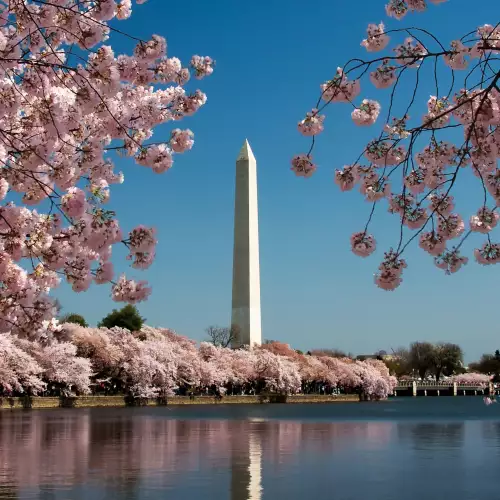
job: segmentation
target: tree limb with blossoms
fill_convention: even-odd
[[[500,244],[491,239],[490,233],[498,225],[500,198],[500,170],[497,166],[500,150],[500,24],[481,26],[460,38],[444,43],[427,30],[414,27],[388,30],[381,24],[369,24],[366,38],[360,44],[370,53],[387,51],[392,38],[401,38],[391,52],[368,60],[352,59],[338,69],[334,77],[321,85],[321,94],[315,106],[297,126],[301,134],[312,137],[308,152],[292,158],[292,169],[297,176],[309,177],[318,169],[312,157],[317,137],[324,129],[325,110],[335,103],[344,103],[352,108],[351,118],[356,125],[364,127],[380,123],[381,129],[351,164],[335,171],[335,181],[342,192],[358,187],[362,195],[371,205],[366,225],[351,236],[351,250],[362,258],[370,255],[376,250],[376,240],[369,230],[376,209],[387,202],[389,212],[400,218],[400,230],[394,246],[387,251],[375,277],[376,285],[385,290],[394,290],[401,284],[403,271],[407,264],[403,256],[405,249],[417,238],[422,249],[433,257],[435,265],[449,274],[457,272],[469,260],[459,252],[465,240],[474,232],[486,235],[482,245],[473,251],[478,264],[488,265],[500,262]],[[468,168],[477,179],[476,185],[469,188],[478,190],[482,200],[476,214],[471,214],[467,228],[463,217],[455,211],[453,192],[458,177]],[[425,11],[428,6],[426,0],[391,0],[386,6],[386,15],[399,20],[409,13]],[[421,87],[428,69],[433,90],[426,109],[418,109],[418,91]],[[370,95],[375,88],[385,92],[389,103],[385,111],[376,99],[360,98],[362,83],[369,80],[369,85],[362,90]],[[408,99],[398,102],[405,77],[413,79],[414,87]],[[435,5],[448,0],[428,0]],[[455,143],[449,142],[450,135],[457,138]],[[438,9],[454,8],[451,3]]]
[[[24,337],[43,337],[56,327],[54,302],[48,292],[65,279],[76,293],[87,290],[91,284],[112,283],[112,300],[135,304],[147,298],[151,290],[145,281],[130,280],[123,275],[116,279],[111,258],[113,244],[126,244],[133,269],[149,268],[155,256],[156,236],[154,228],[142,226],[123,232],[114,212],[107,208],[111,185],[123,182],[123,173],[114,171],[113,154],[117,153],[133,158],[137,164],[160,174],[172,168],[174,156],[193,148],[193,133],[188,129],[173,128],[168,141],[152,141],[153,131],[158,125],[178,121],[195,113],[207,100],[199,89],[189,94],[184,87],[192,74],[199,80],[213,72],[213,61],[209,57],[193,56],[188,67],[183,67],[179,59],[167,56],[167,41],[157,34],[145,42],[110,26],[110,21],[127,19],[131,14],[132,0],[0,0],[0,334],[9,332]],[[116,55],[108,42],[110,35],[129,37],[136,45],[132,55]]]

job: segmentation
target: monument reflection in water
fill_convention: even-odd
[[[312,497],[316,500],[335,498],[401,500],[402,492],[405,500],[438,499],[449,497],[460,500],[497,498],[500,482],[497,471],[500,452],[500,419],[460,420],[451,418],[447,421],[398,419],[382,420],[332,421],[332,407],[301,409],[303,420],[267,420],[260,416],[245,419],[238,408],[223,408],[170,410],[166,409],[37,411],[0,411],[0,499],[81,500],[177,499],[182,500],[267,500],[281,498],[296,500]],[[255,408],[254,413],[268,414],[279,409]],[[314,410],[317,414],[314,421],[307,418]],[[199,415],[200,419],[188,419],[187,414]],[[371,405],[358,406],[367,412]]]
[[[231,495],[231,500],[262,500],[262,452],[261,433],[253,432],[250,426],[250,433],[236,442],[236,446],[232,447],[231,468],[231,483],[230,487]],[[245,436],[245,429],[241,429],[242,432],[241,436]]]

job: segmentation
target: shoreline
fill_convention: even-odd
[[[113,396],[84,396],[72,398],[48,397],[38,397],[34,396],[30,398],[22,397],[1,397],[0,402],[0,410],[31,409],[78,408],[96,408],[111,407],[115,408],[137,406],[155,407],[217,404],[218,405],[247,404],[327,404],[331,403],[360,402],[360,397],[356,393],[336,396],[324,395],[292,395],[287,397],[285,401],[270,401],[269,397],[253,396],[225,396],[220,402],[214,396],[195,396],[193,400],[188,396],[172,396],[167,398],[167,403],[160,403],[154,399],[144,401],[139,404],[131,404],[124,395]]]

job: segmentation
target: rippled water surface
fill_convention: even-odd
[[[480,398],[468,397],[425,398],[421,397],[377,403],[314,405],[222,405],[169,408],[20,411],[0,411],[0,498],[59,500],[101,499],[248,500],[319,500],[324,499],[347,500],[500,500],[500,405],[484,406]]]

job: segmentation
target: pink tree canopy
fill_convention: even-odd
[[[5,389],[9,391],[29,392],[35,394],[44,390],[46,384],[42,381],[41,377],[43,370],[41,366],[27,353],[20,347],[15,344],[11,335],[0,335],[0,385]]]
[[[296,155],[292,160],[292,169],[297,176],[309,177],[318,169],[313,157],[314,148],[327,122],[325,113],[335,103],[342,103],[352,108],[351,117],[355,125],[365,127],[380,126],[352,163],[336,169],[334,180],[341,191],[349,191],[357,187],[365,200],[370,204],[368,221],[351,235],[351,250],[358,256],[367,257],[376,250],[376,239],[369,231],[376,211],[387,210],[399,218],[400,226],[393,248],[387,250],[375,276],[376,285],[385,290],[393,290],[401,284],[403,270],[408,266],[402,255],[410,243],[418,237],[420,248],[432,256],[436,266],[449,274],[457,272],[469,259],[460,253],[463,242],[472,235],[483,235],[473,253],[478,264],[488,265],[500,262],[500,245],[489,236],[499,221],[498,206],[500,202],[500,169],[496,166],[500,155],[500,26],[486,24],[454,40],[442,41],[426,30],[415,27],[388,29],[382,23],[368,25],[366,38],[360,44],[370,53],[379,53],[370,59],[352,59],[337,69],[333,78],[322,84],[320,97],[314,107],[297,126],[301,134],[313,137],[307,153]],[[476,179],[468,185],[468,191],[477,198],[477,213],[467,214],[468,222],[455,210],[454,189],[458,177],[464,178],[464,171],[469,171]],[[400,20],[408,14],[427,10],[427,0],[390,0],[386,7],[387,16]],[[451,21],[452,15],[462,15],[444,0],[429,0],[434,4],[441,4],[439,14]],[[421,102],[420,93],[433,92],[426,104]],[[408,84],[411,80],[409,94],[402,91]],[[380,101],[370,98],[378,92]]]
[[[238,392],[243,389],[256,393],[263,391],[291,394],[318,389],[319,387],[340,388],[347,392],[361,393],[373,399],[385,399],[393,392],[396,382],[383,362],[379,360],[354,361],[349,358],[339,358],[326,355],[301,355],[285,344],[273,343],[252,349],[230,349],[203,342],[198,347],[195,342],[168,329],[146,327],[134,334],[123,328],[86,328],[73,324],[64,324],[49,341],[24,339],[10,334],[0,334],[0,390],[35,393],[56,387],[84,394],[94,389],[119,391],[138,398],[152,398],[173,395],[177,388],[186,391],[214,388],[219,393],[234,389]],[[471,373],[453,377],[454,381],[483,388],[487,386],[490,376]]]
[[[92,371],[91,360],[77,356],[77,347],[69,342],[55,343],[43,346],[41,346],[29,341],[31,347],[30,351],[34,359],[39,363],[43,370],[42,372],[44,380],[57,383],[65,386],[65,388],[71,391],[75,389],[80,393],[88,393]]]
[[[476,386],[484,387],[484,388],[488,386],[492,378],[491,376],[485,374],[475,373],[465,373],[452,377],[452,380],[458,384]]]
[[[110,21],[127,19],[131,13],[131,0],[55,0],[48,2],[33,0],[12,0],[1,3],[0,61],[0,283],[0,333],[11,333],[38,338],[54,328],[54,304],[47,292],[65,279],[76,293],[87,290],[91,284],[112,283],[112,300],[133,303],[145,300],[151,291],[146,282],[129,280],[123,275],[117,278],[111,259],[113,245],[121,243],[127,246],[132,268],[148,268],[155,257],[156,234],[154,229],[143,225],[122,231],[114,212],[106,207],[110,197],[110,186],[124,181],[123,173],[115,171],[113,152],[133,158],[136,164],[161,175],[172,167],[174,156],[193,148],[193,133],[188,129],[173,128],[167,142],[150,141],[156,126],[191,116],[206,102],[206,95],[199,90],[189,93],[184,88],[192,73],[198,80],[213,73],[213,62],[209,57],[193,56],[188,66],[183,67],[179,59],[167,55],[167,42],[162,36],[154,35],[147,41],[135,39],[136,46],[132,55],[116,55],[109,43],[110,38],[126,35],[109,25]]]

